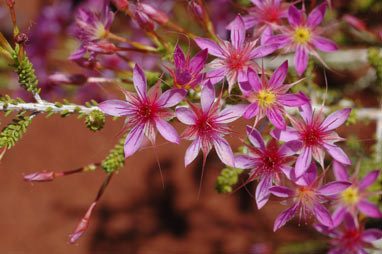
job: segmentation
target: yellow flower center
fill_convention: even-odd
[[[293,36],[293,40],[297,43],[300,44],[304,44],[308,43],[311,39],[311,34],[310,30],[306,27],[297,27],[294,32]]]
[[[349,205],[353,205],[357,203],[359,200],[359,198],[358,189],[353,187],[349,187],[341,193],[343,201],[347,204]]]
[[[102,23],[98,23],[96,26],[96,31],[94,35],[95,39],[103,39],[107,37],[108,33],[108,31],[107,31]]]
[[[262,90],[257,94],[257,98],[256,98],[260,106],[261,105],[263,107],[267,107],[271,105],[276,101],[276,97],[275,94],[268,90]]]

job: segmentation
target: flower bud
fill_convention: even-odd
[[[57,74],[50,75],[48,78],[49,81],[55,84],[63,84],[78,85],[82,85],[86,83],[87,81],[87,77],[81,74],[71,74],[55,73]]]
[[[354,28],[363,31],[361,30],[366,30],[366,26],[364,22],[356,17],[351,15],[345,14],[343,17],[344,21]]]
[[[135,13],[136,20],[140,27],[145,30],[145,31],[150,32],[154,30],[154,23],[152,21],[144,12],[140,11],[137,10]]]
[[[90,130],[95,131],[101,130],[103,128],[105,121],[105,115],[99,110],[92,110],[89,115],[86,117],[85,122],[86,125]]]
[[[104,41],[100,42],[88,42],[85,46],[85,47],[88,51],[93,52],[104,54],[113,54],[119,49],[112,43]]]
[[[87,228],[89,223],[89,220],[93,210],[97,203],[98,202],[93,202],[89,208],[85,215],[79,222],[76,227],[74,231],[70,236],[69,234],[70,239],[69,240],[72,244],[76,242],[82,235]]]
[[[56,176],[55,172],[51,171],[40,171],[42,172],[38,172],[27,175],[24,176],[24,180],[27,181],[33,182],[37,182],[52,181]]]
[[[192,0],[189,2],[189,6],[192,12],[195,17],[199,22],[203,22],[205,18],[206,15],[205,14],[203,7],[199,2],[200,1]]]
[[[143,12],[153,20],[159,24],[162,25],[168,22],[169,18],[168,17],[165,13],[158,10],[152,6],[148,4],[143,3],[139,3],[137,8]]]

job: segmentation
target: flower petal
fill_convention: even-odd
[[[246,129],[249,141],[251,142],[253,146],[262,150],[265,150],[265,144],[261,134],[254,128],[248,125],[247,124]]]
[[[322,21],[325,15],[326,11],[326,3],[324,2],[312,10],[307,19],[306,24],[308,26],[312,28],[314,28],[319,25]]]
[[[184,53],[178,44],[177,43],[174,53],[174,64],[176,68],[184,68],[185,66],[186,61]]]
[[[244,112],[247,107],[247,105],[241,104],[237,104],[239,105],[234,105],[226,106],[225,109],[220,112],[218,117],[216,118],[216,122],[219,123],[228,123],[232,122],[236,120],[242,116]]]
[[[187,91],[186,89],[174,88],[168,90],[161,95],[157,103],[162,107],[166,108],[171,107],[176,105],[181,101],[183,100],[187,93]]]
[[[373,184],[377,179],[380,172],[379,168],[378,170],[375,170],[369,173],[359,182],[358,186],[361,190],[365,189],[369,186]]]
[[[293,4],[291,4],[288,11],[288,19],[289,23],[293,26],[297,26],[301,24],[302,22],[302,11],[298,10]]]
[[[179,144],[179,137],[175,129],[172,125],[165,121],[161,119],[157,118],[158,119],[155,119],[156,126],[159,132],[162,136],[164,138],[170,142],[174,143]]]
[[[276,128],[284,130],[286,129],[286,123],[284,118],[283,118],[281,110],[279,108],[273,107],[275,108],[269,108],[267,111],[267,116],[269,120]]]
[[[234,158],[234,156],[231,148],[228,142],[224,139],[218,136],[217,136],[213,138],[213,142],[218,156],[223,163],[229,166],[234,167],[235,167]]]
[[[202,89],[201,96],[201,104],[203,112],[205,113],[209,111],[215,99],[215,89],[211,82],[207,82],[203,87]]]
[[[245,31],[244,22],[241,16],[239,15],[237,15],[233,22],[231,24],[231,41],[235,48],[238,49],[242,46],[245,40]]]
[[[324,225],[330,227],[332,227],[333,224],[331,216],[327,209],[323,206],[317,202],[317,203],[314,204],[313,209],[313,213],[319,222]]]
[[[195,139],[187,149],[185,155],[185,167],[187,167],[197,156],[199,152],[201,145],[201,141],[198,137],[197,139]]]
[[[257,207],[259,210],[266,204],[269,199],[270,195],[269,188],[271,187],[272,183],[272,179],[270,176],[266,176],[261,180],[257,186],[256,191],[256,201]]]
[[[195,125],[196,123],[197,118],[194,112],[188,108],[184,107],[177,107],[175,111],[176,112],[176,116],[180,122],[181,122],[188,125]]]
[[[303,74],[307,67],[308,63],[308,58],[309,58],[307,49],[305,47],[301,46],[299,47],[298,47],[295,54],[294,61],[295,67],[298,74],[300,76]]]
[[[361,200],[358,204],[357,206],[360,211],[364,214],[370,217],[375,218],[381,218],[382,216],[382,214],[379,209],[376,205],[367,200]]]
[[[126,138],[124,144],[124,148],[125,158],[129,157],[130,156],[136,152],[140,147],[142,143],[144,134],[144,129],[145,125],[142,123],[140,123],[132,129]]]
[[[326,143],[323,144],[323,145],[330,155],[336,160],[341,163],[346,165],[350,165],[352,164],[350,160],[343,150],[339,147],[338,146]]]
[[[108,100],[103,102],[98,105],[102,112],[113,116],[122,116],[127,114],[127,111],[131,109],[131,105],[124,101],[118,100]]]
[[[296,212],[297,205],[294,205],[284,211],[277,217],[275,221],[273,230],[274,232],[286,224],[286,222],[287,222],[293,218]]]
[[[275,129],[270,132],[271,136],[278,140],[286,142],[294,140],[299,140],[300,138],[299,132],[294,129],[294,128],[287,126],[285,130]]]
[[[322,37],[318,36],[316,36],[312,41],[313,46],[318,49],[325,52],[332,52],[338,50],[338,46],[332,41]]]
[[[346,207],[342,206],[339,206],[335,211],[332,216],[333,226],[334,227],[338,227],[336,226],[340,225],[343,220],[345,215],[347,212],[347,211]]]
[[[247,72],[248,77],[248,81],[252,88],[257,92],[259,92],[261,88],[261,83],[258,74],[251,68],[249,68]]]
[[[311,164],[304,174],[296,180],[296,176],[292,174],[292,180],[297,184],[303,186],[308,186],[310,185],[316,180],[317,176],[317,168],[315,163],[311,163]]]
[[[382,231],[377,229],[367,229],[369,230],[365,230],[361,235],[361,239],[366,242],[370,242],[369,243],[373,242],[382,238]]]
[[[236,168],[247,169],[251,169],[256,165],[256,161],[251,157],[246,155],[236,155],[234,158],[235,162],[235,166]]]
[[[225,68],[217,68],[219,69],[214,69],[208,72],[206,76],[206,80],[212,83],[213,84],[215,84],[222,80],[227,73],[227,69]]]
[[[334,112],[327,116],[326,119],[322,122],[321,127],[326,129],[324,130],[326,131],[335,129],[343,124],[348,118],[350,114],[352,109],[350,108],[346,108]]]
[[[333,181],[335,182],[331,182],[318,189],[319,193],[325,196],[329,196],[340,193],[341,192],[348,188],[350,185],[351,187],[351,182],[345,181]]]
[[[249,119],[253,117],[258,114],[259,109],[258,104],[259,103],[255,102],[251,104],[250,104],[245,111],[243,116],[245,119]]]
[[[222,48],[215,42],[209,39],[201,38],[195,38],[194,40],[198,46],[202,49],[208,49],[208,53],[217,57],[224,58],[225,58]]]
[[[133,81],[135,89],[137,92],[139,97],[142,99],[146,97],[147,83],[146,78],[144,72],[137,63],[133,71]]]
[[[299,112],[302,118],[304,119],[305,123],[310,124],[312,122],[313,116],[312,107],[310,103],[306,103],[299,107]]]
[[[292,189],[282,186],[274,186],[270,188],[269,187],[269,191],[274,195],[278,197],[285,198],[293,197],[295,195],[295,191],[292,190]]]
[[[302,94],[293,94],[289,93],[287,94],[283,94],[279,95],[277,99],[278,99],[279,103],[284,106],[293,107],[304,105],[304,104],[309,103],[310,99],[306,96]]]
[[[274,72],[271,77],[269,81],[269,85],[274,88],[277,88],[281,86],[285,80],[288,70],[288,60],[285,60],[282,65],[279,66]]]
[[[304,147],[301,153],[297,159],[296,162],[295,169],[295,173],[297,178],[303,175],[311,165],[311,161],[312,155],[311,148],[307,147]]]
[[[283,156],[283,157],[287,157],[296,154],[300,149],[301,151],[302,146],[302,142],[298,140],[294,140],[283,144],[280,148],[279,150],[279,154]]]
[[[349,181],[350,179],[348,171],[344,165],[335,160],[333,162],[333,170],[336,180],[341,181]]]
[[[194,73],[198,73],[203,69],[207,59],[208,55],[208,49],[203,49],[205,50],[200,51],[190,60],[189,67],[190,72],[196,74]]]
[[[279,44],[277,43],[272,43],[268,42],[268,43],[255,48],[249,53],[248,57],[249,59],[258,58],[264,57],[270,54],[271,54],[279,48]]]

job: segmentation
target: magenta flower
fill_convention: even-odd
[[[245,29],[248,29],[257,26],[257,34],[261,34],[266,28],[271,27],[277,27],[282,24],[282,18],[287,18],[287,12],[289,4],[284,2],[281,0],[250,0],[255,7],[248,8],[248,15],[242,17],[243,18]],[[231,23],[227,27],[229,30],[231,27]]]
[[[185,166],[189,165],[197,156],[200,149],[203,151],[204,162],[213,145],[220,159],[223,163],[232,167],[235,167],[233,151],[227,141],[222,137],[232,132],[231,130],[226,124],[234,121],[240,117],[244,111],[245,105],[241,105],[227,106],[224,110],[220,111],[220,96],[214,103],[215,97],[215,90],[211,82],[207,82],[202,88],[201,97],[201,107],[197,107],[191,103],[189,103],[191,109],[184,107],[176,107],[176,115],[179,121],[189,126],[188,128],[182,136],[182,138],[194,140],[187,150],[185,156]]]
[[[300,140],[303,144],[302,150],[296,162],[295,169],[296,178],[303,175],[311,163],[312,155],[316,161],[320,163],[321,167],[324,168],[324,149],[336,160],[346,165],[350,165],[351,161],[341,148],[335,145],[334,142],[345,140],[340,137],[333,130],[343,124],[346,120],[351,112],[351,108],[346,108],[332,113],[324,119],[322,119],[322,110],[315,116],[310,103],[307,103],[299,107],[300,114],[303,120],[297,120],[293,118],[290,118],[292,124],[294,128],[288,127],[284,130],[276,129],[271,132],[272,136],[282,141]]]
[[[332,227],[333,222],[329,212],[328,213],[327,209],[321,204],[331,199],[328,198],[342,191],[351,185],[351,182],[341,181],[332,182],[320,187],[324,173],[319,177],[317,177],[317,166],[312,162],[305,176],[301,176],[304,180],[304,184],[293,184],[293,189],[281,186],[276,186],[269,189],[273,195],[290,200],[292,203],[291,207],[282,212],[275,221],[274,226],[274,231],[282,227],[283,225],[294,217],[296,213],[299,213],[299,220],[301,223],[301,216],[303,216],[306,222],[307,216],[313,215],[322,224],[328,227]]]
[[[260,133],[255,129],[247,125],[247,134],[249,140],[253,146],[245,145],[249,148],[250,156],[244,155],[239,155],[235,156],[235,167],[245,169],[251,169],[248,180],[244,184],[244,185],[256,179],[259,179],[259,183],[257,186],[255,194],[257,207],[260,209],[266,204],[269,199],[270,195],[269,189],[274,185],[272,184],[281,185],[282,183],[282,174],[290,175],[292,168],[290,165],[295,159],[292,155],[296,153],[301,147],[301,143],[297,141],[291,141],[284,144],[280,147],[275,139],[271,139],[266,146]]]
[[[218,58],[214,60],[208,65],[213,69],[207,73],[206,78],[210,80],[213,85],[223,79],[226,75],[229,86],[229,91],[231,91],[233,86],[236,82],[243,82],[247,80],[247,71],[249,67],[255,70],[259,70],[259,69],[256,63],[252,61],[253,59],[265,56],[271,54],[278,48],[278,44],[274,43],[270,43],[262,46],[256,47],[256,41],[245,42],[245,29],[243,20],[239,14],[232,23],[231,38],[231,42],[220,40],[220,45],[210,39],[200,38],[196,38],[194,39],[197,45],[202,49],[208,49],[208,53]]]
[[[378,207],[374,204],[368,201],[368,197],[376,193],[366,190],[371,185],[377,180],[380,170],[375,170],[367,174],[362,180],[358,181],[358,167],[351,179],[346,168],[340,163],[334,160],[333,168],[336,179],[342,181],[347,181],[352,182],[351,186],[336,196],[338,200],[338,205],[336,210],[333,215],[333,220],[334,226],[339,225],[343,220],[346,213],[350,213],[355,219],[357,216],[357,212],[358,210],[369,217],[376,218],[381,218],[382,214]]]
[[[121,89],[126,97],[126,101],[116,100],[108,100],[99,104],[99,108],[105,113],[115,116],[128,116],[124,130],[132,129],[125,140],[124,149],[126,159],[134,153],[141,147],[144,133],[152,143],[155,143],[156,134],[155,127],[164,138],[173,143],[179,143],[179,138],[177,133],[174,128],[166,121],[174,116],[173,112],[167,108],[177,105],[185,96],[188,90],[182,89],[171,89],[162,94],[160,85],[160,81],[146,93],[147,85],[146,78],[142,69],[136,63],[133,73],[133,80],[135,89],[138,94],[133,94]]]
[[[265,114],[273,125],[280,129],[286,129],[286,124],[284,118],[285,112],[283,106],[293,107],[302,105],[309,102],[309,98],[302,93],[298,94],[286,94],[289,88],[290,88],[298,82],[286,85],[282,85],[285,79],[288,71],[288,61],[285,61],[272,75],[269,82],[263,73],[261,80],[259,78],[256,72],[251,69],[248,70],[248,80],[249,88],[242,84],[242,90],[244,95],[251,104],[248,107],[243,116],[244,118],[249,119],[255,116],[255,125]]]
[[[191,59],[190,59],[189,55],[185,56],[185,55],[181,48],[177,44],[174,54],[174,60],[175,70],[170,69],[166,67],[171,74],[174,82],[174,85],[180,88],[191,89],[195,87],[196,85],[201,83],[205,76],[205,74],[201,72],[206,62],[208,54],[208,50],[206,49],[199,52]]]
[[[93,42],[93,43],[107,38],[114,16],[113,12],[109,10],[109,1],[105,0],[103,6],[101,13],[97,13],[90,10],[80,8],[78,11],[75,22],[76,26],[74,32],[75,36],[81,41],[81,45],[68,59],[75,60],[81,58],[85,55],[88,49],[86,47],[88,43]]]
[[[318,26],[322,21],[325,15],[326,9],[326,3],[322,3],[312,10],[308,17],[306,18],[302,11],[298,10],[294,5],[289,6],[288,16],[288,20],[290,24],[290,27],[280,27],[282,34],[275,36],[267,41],[268,43],[275,42],[279,43],[280,48],[284,48],[284,51],[291,51],[295,52],[294,63],[298,74],[302,75],[306,68],[308,63],[308,53],[312,54],[318,58],[324,65],[326,65],[318,54],[316,49],[326,52],[331,52],[338,49],[337,45],[332,41],[320,36],[324,31],[325,29],[318,27]]]
[[[377,229],[369,229],[365,230],[363,224],[357,226],[354,219],[350,214],[346,214],[344,219],[344,223],[339,227],[333,229],[323,225],[316,223],[313,225],[317,231],[323,234],[327,235],[332,238],[330,242],[332,246],[328,254],[365,254],[370,253],[364,249],[370,249],[374,248],[372,242],[376,241],[382,238],[382,231]]]

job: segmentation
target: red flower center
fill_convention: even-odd
[[[140,107],[138,114],[141,115],[139,116],[147,120],[152,119],[157,111],[157,106],[154,104],[152,104],[149,102],[145,103]]]
[[[321,140],[322,140],[322,132],[318,129],[313,126],[306,126],[306,128],[302,134],[301,137],[302,140],[306,146],[315,146],[319,145]]]
[[[233,52],[227,60],[227,62],[230,70],[231,69],[237,70],[242,69],[243,65],[244,66],[246,62],[244,58],[242,53],[238,52]]]

